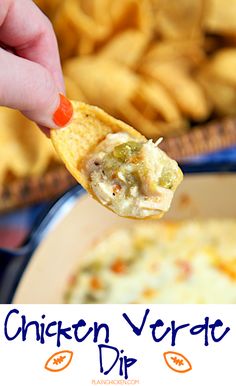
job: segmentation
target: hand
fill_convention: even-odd
[[[72,111],[70,102],[63,96],[58,93],[64,94],[64,84],[56,38],[51,24],[49,20],[31,0],[1,0],[0,10],[0,105],[6,106],[20,110],[23,114],[41,126],[44,126],[45,133],[48,128],[54,128],[64,126],[71,117]]]

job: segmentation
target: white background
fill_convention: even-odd
[[[199,386],[216,385],[235,386],[236,382],[235,378],[236,360],[235,352],[236,332],[236,306],[166,305],[95,305],[24,305],[20,306],[2,305],[0,309],[0,373],[5,385],[12,385],[16,383],[36,386],[49,385],[66,386],[91,385],[92,379],[121,380],[116,369],[106,377],[100,374],[99,358],[97,345],[92,342],[93,334],[82,343],[78,343],[74,340],[63,340],[60,348],[56,347],[55,338],[46,338],[46,343],[43,345],[36,341],[33,332],[29,333],[26,342],[22,342],[20,337],[11,342],[7,341],[4,335],[4,321],[9,310],[16,308],[20,311],[19,316],[12,316],[9,324],[12,335],[21,324],[21,315],[26,315],[28,323],[33,320],[48,322],[62,320],[64,327],[70,326],[82,318],[91,327],[95,321],[100,323],[105,322],[110,326],[110,345],[124,350],[126,355],[137,359],[138,361],[129,371],[129,379],[139,380],[139,384],[145,386]],[[203,323],[206,316],[210,316],[210,322],[214,323],[216,319],[221,319],[224,323],[224,327],[228,326],[232,329],[220,343],[214,343],[209,335],[209,347],[204,347],[204,335],[191,336],[187,329],[177,337],[177,343],[175,347],[171,347],[169,334],[161,343],[155,343],[152,339],[150,325],[160,318],[164,321],[166,327],[170,325],[171,320],[175,320],[177,324],[190,323],[192,326]],[[45,370],[44,366],[48,358],[53,354],[62,350],[72,350],[74,354],[71,364],[63,371],[55,373]],[[192,370],[186,373],[177,373],[168,368],[162,354],[167,351],[173,351],[180,352],[188,358],[192,365]],[[126,312],[136,324],[140,326],[146,307],[151,310],[147,319],[142,335],[137,337],[123,318],[121,313]],[[46,315],[45,320],[40,319],[42,314]],[[164,332],[163,327],[159,330]],[[218,331],[223,333],[223,329]],[[104,343],[101,338],[100,343]]]

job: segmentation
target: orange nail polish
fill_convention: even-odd
[[[59,106],[55,112],[53,116],[53,120],[56,125],[60,127],[62,127],[66,125],[70,120],[72,118],[73,112],[73,108],[71,103],[63,94],[59,94],[60,96],[60,102]]]

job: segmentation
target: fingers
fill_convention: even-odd
[[[50,72],[60,92],[64,93],[65,91],[57,43],[53,29],[49,20],[39,9],[32,0],[4,0],[4,1],[0,8],[0,32],[1,40],[4,44],[14,48],[16,54],[22,57],[42,65],[44,67]]]
[[[31,0],[4,0],[0,8],[0,32],[1,42],[6,46],[14,50],[15,55],[0,48],[0,104],[20,110],[29,118],[37,123],[46,134],[50,133],[47,128],[55,128],[63,126],[71,118],[72,112],[71,104],[64,98],[58,94],[65,91],[56,38],[50,22],[47,18]],[[55,110],[57,113],[55,117]]]
[[[17,56],[0,48],[0,104],[6,106],[14,108],[19,110],[30,119],[42,126],[50,128],[56,128],[64,126],[71,119],[72,113],[72,108],[70,103],[66,98],[59,95],[57,86],[53,78],[48,70],[39,64]]]

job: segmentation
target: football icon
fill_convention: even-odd
[[[183,355],[179,353],[170,351],[164,353],[164,358],[167,365],[171,370],[181,373],[185,373],[191,370],[192,368],[192,366],[188,359]]]
[[[54,354],[48,359],[45,365],[45,369],[52,372],[58,372],[66,369],[70,364],[72,360],[73,354],[73,352],[72,351],[64,350],[65,351],[61,351]]]

